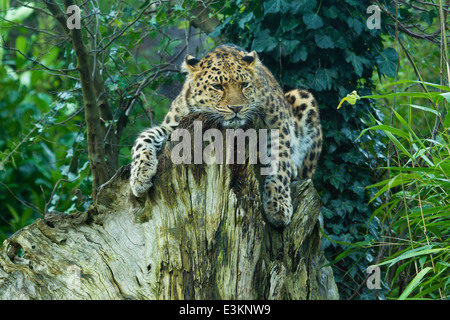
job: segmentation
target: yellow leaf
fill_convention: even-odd
[[[344,97],[339,104],[337,108],[338,109],[342,106],[343,102],[348,100],[348,98],[346,97]]]
[[[360,98],[360,97],[357,93],[357,91],[353,91],[353,92],[349,94],[341,100],[341,101],[337,108],[338,110],[342,105],[345,100],[346,101],[352,105],[354,105]]]

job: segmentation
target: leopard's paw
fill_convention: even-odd
[[[131,169],[130,184],[131,189],[133,193],[136,197],[140,197],[144,196],[149,189],[153,184],[152,179],[155,175],[157,170],[158,160],[154,157],[152,155],[149,150],[142,150],[140,154],[135,161],[133,161]]]
[[[293,208],[290,195],[289,188],[278,188],[284,191],[281,192],[276,190],[276,188],[268,186],[270,187],[266,187],[263,196],[263,207],[267,220],[274,226],[279,228],[286,227],[291,221],[293,213]]]

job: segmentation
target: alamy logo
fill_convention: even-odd
[[[214,128],[203,131],[202,125],[202,121],[194,121],[194,136],[192,141],[190,132],[186,129],[176,129],[171,136],[171,141],[180,142],[172,148],[171,155],[171,159],[174,164],[214,164],[244,164],[246,159],[246,153],[248,149],[248,157],[250,164],[257,164],[259,158],[259,164],[268,167],[261,167],[260,171],[261,175],[268,175],[277,174],[279,167],[279,130],[275,129],[270,129],[270,137],[267,129],[249,129],[244,131],[243,129],[226,129],[225,136],[225,149],[224,146],[224,139],[222,131]],[[204,142],[211,142],[204,148],[203,149]],[[246,142],[248,140],[248,148]]]
[[[67,27],[69,30],[76,29],[81,29],[81,8],[76,5],[72,5],[68,7],[66,13],[71,16],[68,16],[66,23]]]
[[[378,5],[372,5],[367,8],[366,13],[371,14],[372,14],[367,20],[366,24],[368,28],[368,29],[372,30],[373,29],[381,29],[381,11]]]
[[[380,280],[381,271],[380,273],[380,267],[375,265],[374,265],[367,267],[367,273],[371,275],[367,278],[366,286],[367,284],[367,288],[371,290],[376,289],[381,289]]]

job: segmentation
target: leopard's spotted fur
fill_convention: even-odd
[[[255,52],[248,53],[235,45],[223,45],[216,48],[199,60],[187,54],[181,68],[187,75],[182,91],[172,103],[162,125],[145,130],[138,138],[132,149],[133,156],[130,183],[133,194],[138,197],[144,195],[151,186],[157,167],[157,153],[165,141],[177,127],[182,117],[192,113],[203,113],[215,118],[224,128],[239,128],[249,124],[257,118],[265,129],[279,129],[279,169],[277,173],[266,177],[263,188],[263,205],[268,221],[277,227],[285,226],[290,222],[293,211],[289,186],[292,179],[313,178],[322,145],[322,135],[317,102],[309,91],[295,89],[284,94],[280,86],[270,72],[261,62]]]

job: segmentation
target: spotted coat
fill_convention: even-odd
[[[275,174],[267,175],[264,182],[262,198],[264,211],[269,222],[278,227],[286,226],[290,222],[293,210],[290,192],[290,182],[295,179],[313,178],[322,145],[322,135],[318,105],[312,94],[305,90],[294,89],[285,94],[272,74],[262,63],[254,51],[249,53],[234,45],[221,45],[200,59],[187,55],[182,65],[182,70],[187,76],[181,92],[173,102],[163,122],[160,126],[150,128],[141,133],[133,146],[130,184],[133,194],[137,197],[143,196],[152,185],[152,178],[155,174],[158,165],[157,154],[166,140],[177,127],[181,119],[188,114],[197,113],[205,114],[225,128],[239,128],[257,122],[262,124],[262,128],[279,130],[279,169]]]

